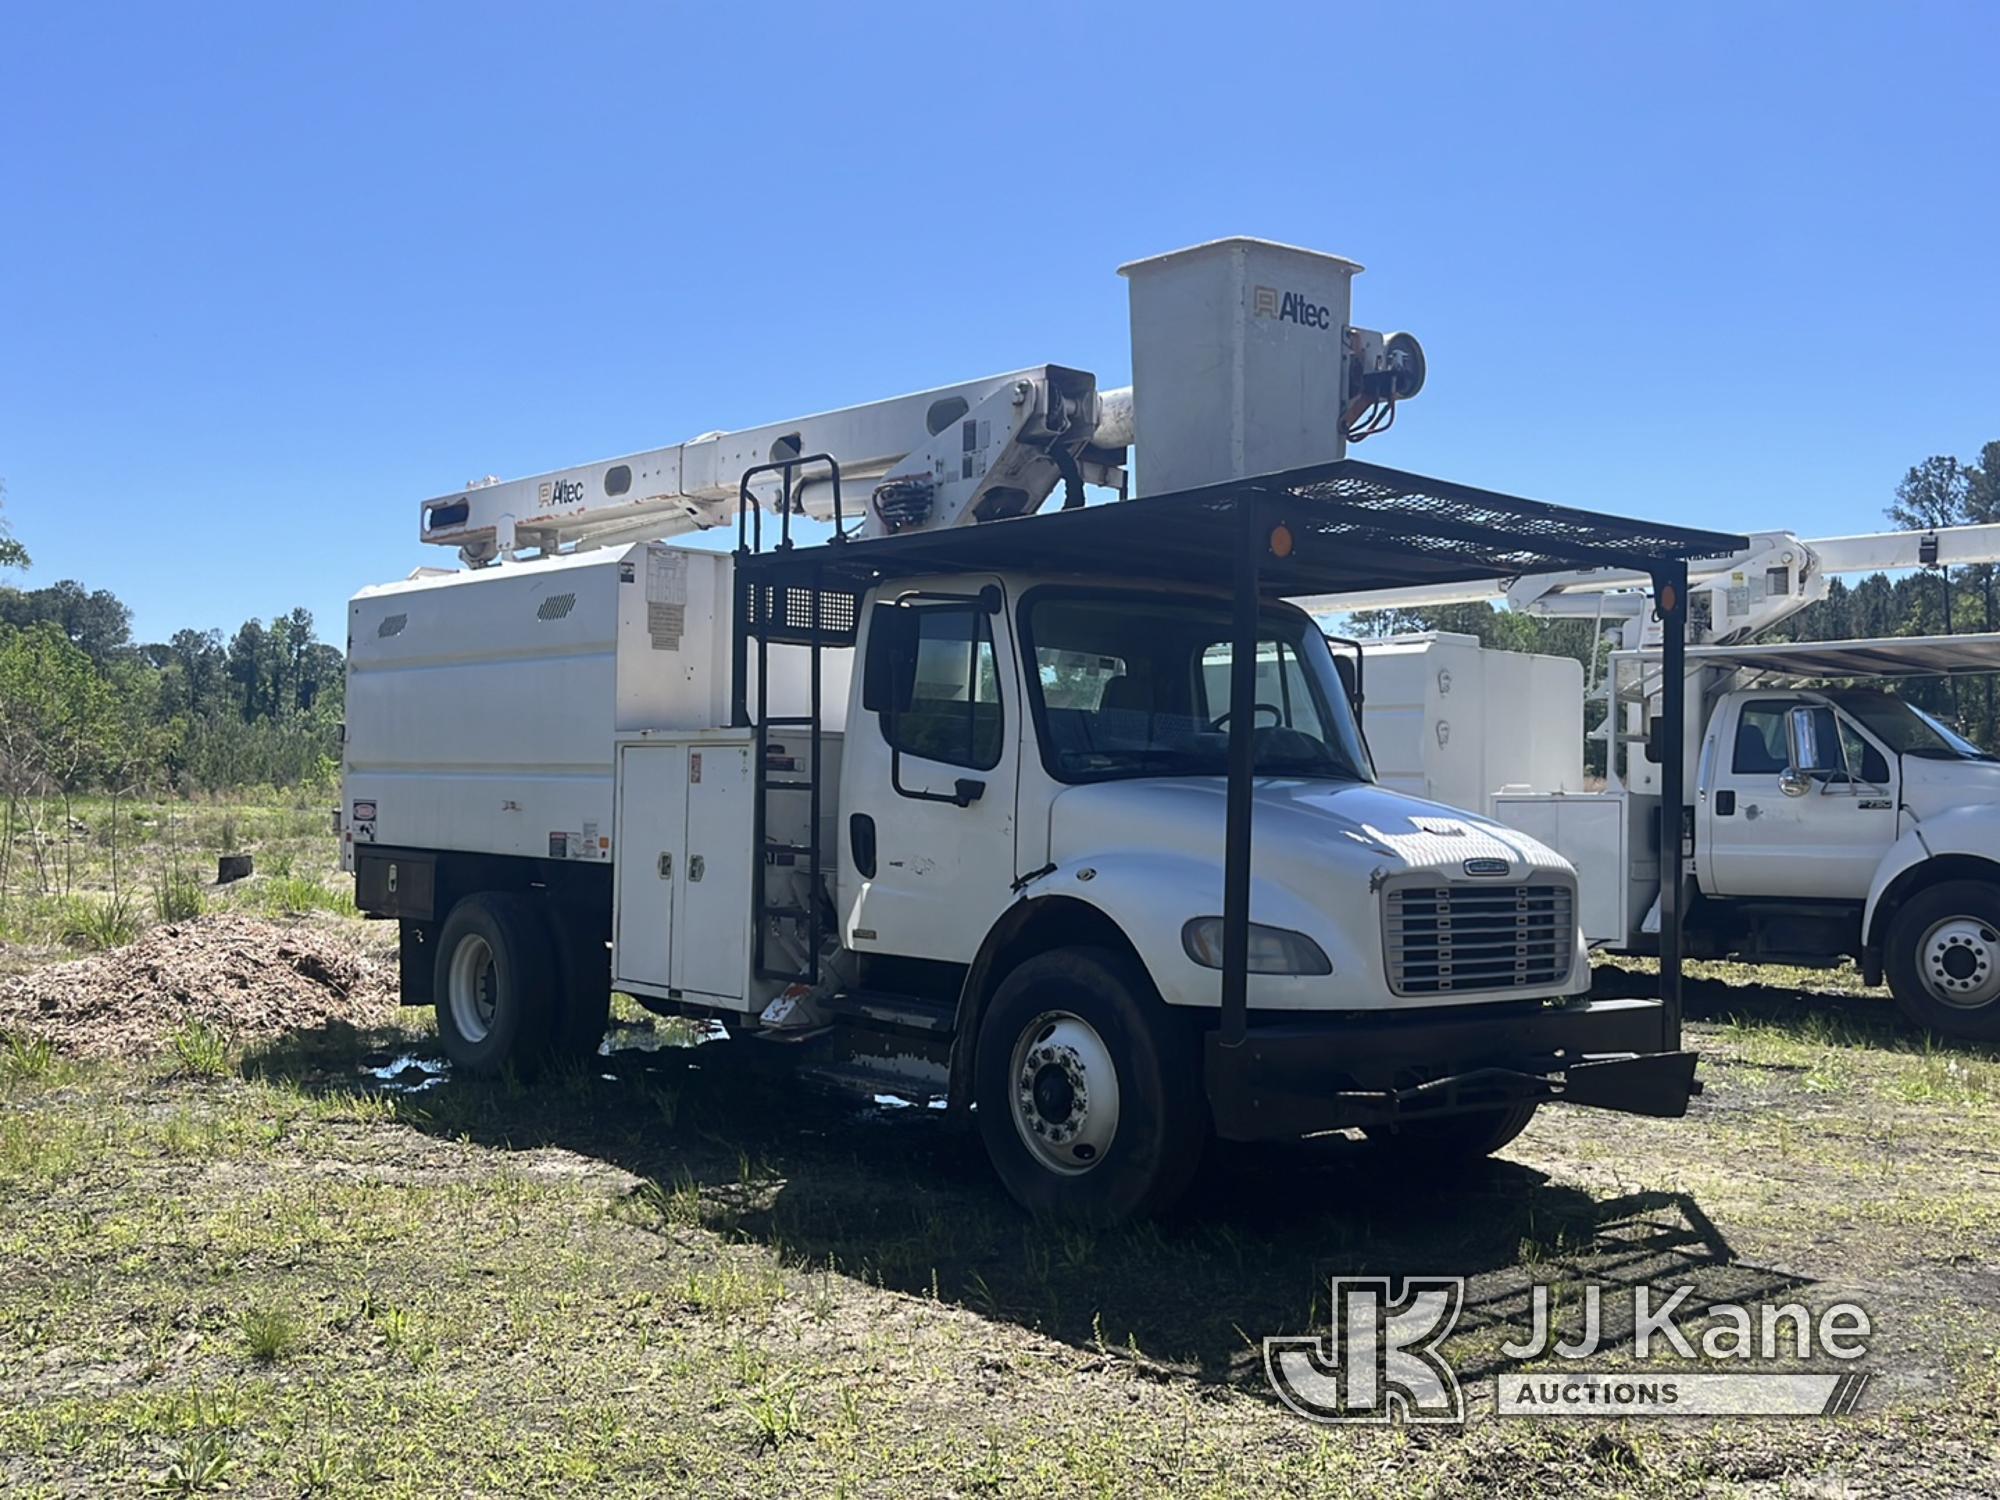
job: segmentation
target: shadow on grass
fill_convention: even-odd
[[[1452,1182],[1410,1180],[1361,1144],[1340,1137],[1279,1148],[1221,1148],[1205,1168],[1191,1207],[1171,1221],[1097,1232],[1029,1221],[999,1187],[975,1137],[932,1110],[864,1106],[808,1088],[747,1041],[669,1047],[627,1028],[591,1066],[561,1069],[532,1086],[462,1079],[401,1034],[310,1033],[248,1056],[244,1071],[326,1093],[379,1093],[395,1094],[398,1120],[427,1133],[509,1151],[558,1147],[615,1165],[639,1178],[623,1216],[661,1233],[692,1218],[730,1238],[766,1245],[800,1274],[836,1273],[1021,1325],[1144,1368],[1262,1388],[1261,1337],[1326,1330],[1331,1275],[1451,1275],[1469,1278],[1468,1297],[1456,1342],[1463,1375],[1505,1369],[1499,1342],[1525,1335],[1533,1282],[1604,1283],[1606,1311],[1631,1304],[1620,1287],[1695,1285],[1684,1311],[1797,1287],[1797,1278],[1741,1264],[1692,1197],[1644,1190],[1602,1200],[1512,1161],[1492,1161]]]
[[[1765,1026],[1796,1034],[1799,1040],[1830,1045],[1858,1045],[1903,1052],[1944,1051],[2000,1061],[2000,1045],[1933,1035],[1911,1025],[1885,994],[1838,989],[1811,990],[1757,982],[1735,982],[1706,973],[1690,972],[1683,975],[1683,1012],[1690,1021]],[[1656,973],[1602,962],[1592,970],[1593,997],[1653,997],[1659,992]]]

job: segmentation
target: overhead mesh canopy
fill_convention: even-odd
[[[1770,675],[1818,678],[1901,677],[2000,672],[2000,632],[1963,635],[1765,644],[1687,648],[1690,664],[1747,669]],[[1648,663],[1658,660],[1658,651],[1644,653]]]
[[[1213,486],[948,529],[796,548],[745,560],[754,576],[796,577],[817,570],[825,584],[855,586],[894,576],[1007,569],[1142,576],[1228,587],[1233,579],[1237,527],[1250,524],[1267,538],[1259,560],[1261,591],[1289,597],[1511,577],[1521,574],[1598,567],[1647,571],[1670,561],[1726,555],[1747,545],[1746,538],[1548,504],[1350,460]]]

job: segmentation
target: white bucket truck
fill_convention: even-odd
[[[1759,641],[1826,593],[1831,575],[2000,562],[2000,525],[1803,540],[1789,532],[1758,533],[1743,549],[1694,564],[1684,753],[1697,769],[1684,791],[1682,821],[1683,942],[1686,955],[1811,967],[1855,959],[1869,983],[1886,981],[1907,1019],[1939,1035],[2000,1040],[2000,760],[1893,691],[1895,680],[2000,672],[2000,634],[1815,641]],[[1603,791],[1581,790],[1581,735],[1568,761],[1489,715],[1469,727],[1432,684],[1410,712],[1376,711],[1376,687],[1416,642],[1367,643],[1368,735],[1385,781],[1400,769],[1412,791],[1439,791],[1445,758],[1416,755],[1442,736],[1455,748],[1466,801],[1562,852],[1581,874],[1579,912],[1587,941],[1612,952],[1656,953],[1660,942],[1663,666],[1656,625],[1630,574],[1576,570],[1510,579],[1505,595],[1514,608],[1597,622],[1619,642],[1604,682],[1608,777]],[[1545,658],[1488,650],[1463,637],[1444,673],[1471,682]],[[1581,708],[1551,676],[1529,679],[1514,708],[1540,721],[1575,720]],[[1415,591],[1312,600],[1324,612],[1417,603]],[[1473,585],[1423,592],[1425,602],[1468,602],[1492,589]]]
[[[484,1074],[596,1049],[613,986],[662,1011],[719,1018],[734,1036],[864,1090],[940,1101],[977,1125],[1004,1184],[1028,1208],[1101,1221],[1164,1208],[1188,1182],[1206,1138],[1271,1139],[1350,1127],[1432,1161],[1479,1156],[1503,1144],[1548,1099],[1674,1117],[1695,1087],[1671,998],[1589,1002],[1571,866],[1530,836],[1375,783],[1339,671],[1318,628],[1285,597],[1398,580],[1456,580],[1578,559],[1664,570],[1732,539],[1549,507],[1345,460],[1423,381],[1416,341],[1350,325],[1351,261],[1237,239],[1129,265],[1135,385],[1102,392],[1091,375],[1053,365],[425,501],[422,537],[459,548],[467,570],[364,589],[352,602],[343,820],[361,909],[400,922],[404,1001],[433,1003],[453,1063]],[[1127,446],[1139,448],[1149,495],[1085,506],[1086,482],[1123,491]],[[734,525],[733,551],[667,544],[662,534]],[[806,545],[802,516],[832,523],[833,539]]]

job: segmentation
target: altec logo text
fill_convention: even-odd
[[[580,481],[559,480],[540,484],[538,492],[538,502],[543,508],[578,503],[584,498],[584,487]]]
[[[1334,327],[1330,308],[1298,292],[1284,291],[1265,286],[1255,286],[1253,290],[1253,314],[1323,330],[1330,330]]]

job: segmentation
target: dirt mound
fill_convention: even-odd
[[[287,924],[230,914],[156,927],[122,949],[0,980],[0,1031],[48,1038],[64,1053],[99,1056],[160,1050],[185,1022],[205,1023],[239,1040],[343,1022],[359,1026],[383,1024],[395,1018],[394,968],[362,953],[341,933],[305,924]]]

